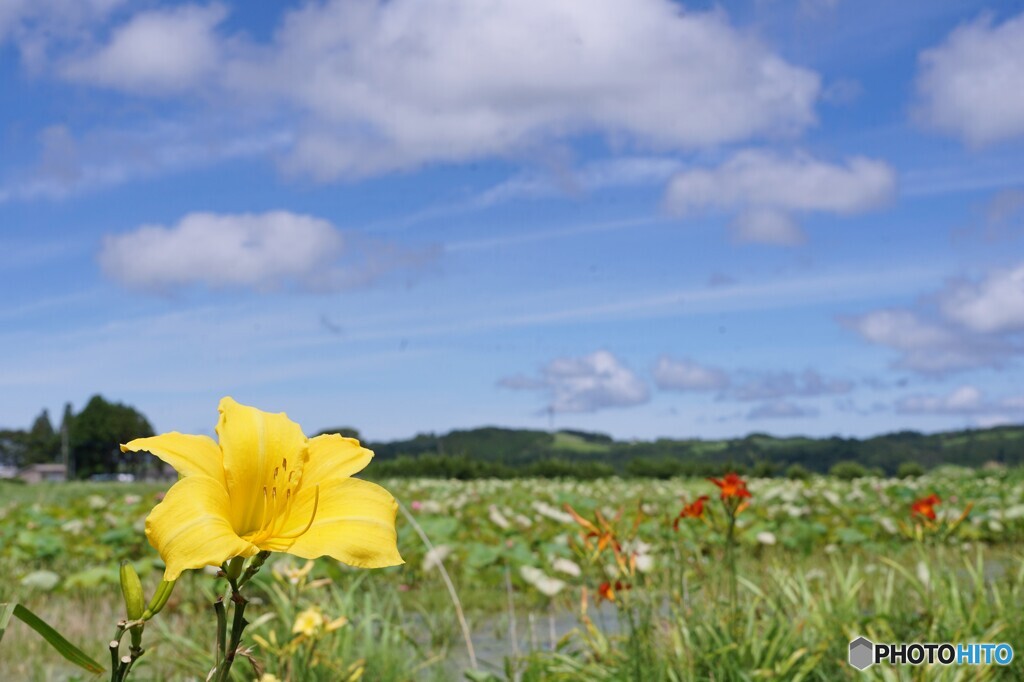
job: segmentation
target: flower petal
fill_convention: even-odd
[[[126,444],[121,445],[122,452],[149,452],[173,467],[181,476],[204,475],[224,485],[225,479],[221,449],[214,440],[207,436],[182,434],[177,432],[173,432],[157,436],[135,439]]]
[[[224,397],[219,404],[220,418],[216,428],[223,453],[227,492],[231,501],[231,522],[238,535],[243,536],[257,531],[261,527],[265,499],[264,488],[277,487],[283,497],[289,481],[298,484],[307,455],[306,439],[300,427],[283,413],[267,413],[252,407],[241,405],[229,397]]]
[[[176,580],[182,571],[210,565],[218,565],[235,556],[252,556],[258,550],[235,533],[228,518],[230,502],[223,485],[211,478],[201,475],[191,475],[180,480],[170,488],[163,501],[156,505],[146,520],[146,534],[150,543],[158,552],[166,565],[164,580]]]
[[[378,485],[358,479],[349,478],[321,483],[314,520],[306,532],[293,541],[273,537],[265,549],[278,549],[303,558],[312,559],[326,555],[351,566],[363,568],[374,568],[404,564],[398,550],[395,523],[397,503],[389,492]],[[291,511],[288,525],[279,535],[284,536],[294,535],[302,530],[313,516],[316,493],[311,482],[305,482]]]
[[[303,477],[307,482],[306,486],[331,479],[350,477],[366,467],[374,455],[372,451],[361,446],[357,439],[343,437],[338,434],[327,434],[308,439],[309,459],[303,470]]]

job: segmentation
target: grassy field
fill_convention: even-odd
[[[303,574],[301,563],[277,554],[256,577],[245,640],[258,667],[236,665],[236,679],[254,679],[262,670],[284,680],[514,679],[519,680],[774,680],[1007,680],[1024,678],[1019,660],[1006,667],[875,666],[862,673],[846,665],[848,641],[859,635],[885,642],[1008,642],[1020,653],[1024,636],[1024,471],[983,472],[946,468],[917,479],[751,479],[749,505],[739,515],[732,552],[715,486],[705,480],[491,481],[384,481],[409,514],[398,517],[404,567],[360,572],[321,558]],[[143,535],[144,519],[164,487],[132,484],[3,485],[0,489],[0,569],[8,577],[0,588],[0,601],[17,600],[42,615],[102,663],[120,611],[117,563],[130,559],[150,591],[159,580],[163,566]],[[168,608],[149,625],[137,679],[203,679],[212,663],[214,620],[210,604],[223,586],[212,574],[195,571],[180,580]],[[0,643],[0,680],[90,679],[67,665],[24,626],[14,622]],[[941,498],[934,523],[911,515],[911,503],[934,492]],[[677,519],[683,505],[710,495],[704,517]],[[297,618],[312,607],[324,618],[319,627],[295,633]],[[442,571],[447,571],[465,615],[468,643]],[[567,512],[566,504],[596,527],[595,537]]]

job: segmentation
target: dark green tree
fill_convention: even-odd
[[[154,435],[152,427],[144,415],[128,405],[109,402],[99,395],[94,395],[80,413],[74,416],[70,429],[69,442],[74,474],[76,478],[87,478],[96,474],[110,474],[123,471],[139,473],[144,469],[147,459],[134,455],[126,455],[120,451],[120,445],[138,437],[146,437]]]
[[[34,422],[27,435],[25,458],[24,464],[47,463],[56,461],[59,454],[59,436],[55,433],[48,412],[45,408]]]

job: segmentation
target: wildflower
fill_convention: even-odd
[[[272,568],[272,572],[288,582],[293,585],[297,585],[307,577],[314,567],[314,562],[310,560],[301,567],[296,566],[295,564],[289,561],[284,561],[275,563]]]
[[[553,597],[563,590],[567,586],[564,581],[549,576],[539,569],[535,567],[527,565],[520,566],[520,574],[524,580],[546,596]]]
[[[579,577],[581,574],[581,569],[579,565],[570,559],[559,557],[552,562],[552,568],[557,571],[564,573],[573,577]]]
[[[308,637],[313,636],[318,630],[324,626],[325,620],[321,612],[315,607],[310,607],[298,614],[294,623],[292,630],[293,634],[302,634]]]
[[[706,495],[702,495],[693,502],[685,506],[673,523],[673,529],[678,531],[679,523],[680,519],[687,518],[702,518],[704,514],[704,503],[710,498]]]
[[[616,602],[616,593],[628,590],[632,587],[630,584],[619,581],[615,581],[614,584],[610,582],[605,582],[600,585],[598,589],[599,600],[601,599],[612,602]]]
[[[120,447],[126,452],[148,451],[175,468],[180,477],[146,519],[146,535],[166,565],[164,580],[174,580],[185,570],[220,565],[235,557],[251,557],[261,551],[285,552],[308,560],[326,555],[355,567],[374,568],[404,563],[398,551],[395,524],[397,504],[391,494],[378,485],[350,477],[367,466],[374,453],[360,446],[357,440],[334,434],[307,439],[299,426],[282,413],[272,414],[241,405],[229,397],[221,399],[217,429],[219,444],[209,437],[175,432],[136,440]]]
[[[446,558],[450,555],[452,548],[447,545],[437,545],[428,551],[424,557],[422,564],[422,571],[428,572],[441,566]]]
[[[708,480],[720,488],[721,492],[721,498],[723,501],[732,498],[748,498],[752,497],[746,487],[746,482],[735,473],[727,473],[723,479],[709,478]]]
[[[621,549],[612,526],[599,511],[595,512],[597,524],[593,523],[579,515],[570,505],[566,504],[565,509],[584,530],[588,531],[584,536],[584,540],[589,550],[592,540],[596,538],[596,553],[600,555],[610,544],[617,554]]]
[[[537,513],[560,523],[567,524],[572,523],[574,519],[572,516],[542,501],[536,500],[531,505]]]
[[[934,507],[941,502],[940,498],[933,493],[927,497],[915,500],[911,506],[911,512],[912,516],[920,516],[933,521],[937,519]]]
[[[508,530],[511,525],[506,516],[499,510],[497,506],[492,504],[488,509],[488,514],[490,521],[503,530]]]
[[[759,543],[765,545],[775,545],[777,541],[776,536],[772,532],[768,531],[764,531],[757,533],[756,538]]]

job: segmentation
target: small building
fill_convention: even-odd
[[[66,480],[67,476],[65,464],[47,463],[42,464],[35,464],[22,469],[18,475],[19,478],[27,483],[54,482],[62,482]]]

